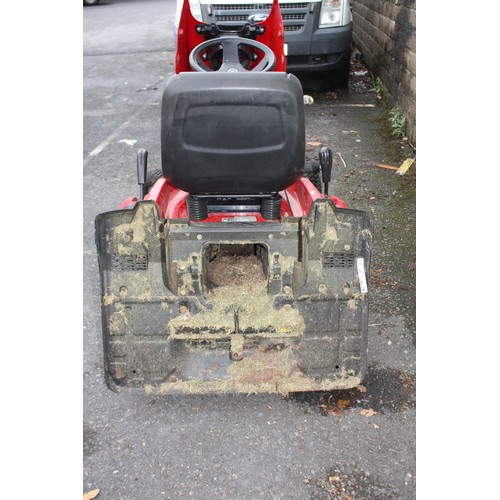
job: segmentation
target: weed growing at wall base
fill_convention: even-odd
[[[399,137],[404,137],[406,134],[406,117],[396,108],[392,108],[388,114],[388,121],[392,130],[392,135]]]

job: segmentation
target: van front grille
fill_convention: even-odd
[[[269,13],[272,3],[264,3],[260,4],[252,3],[247,4],[228,4],[230,5],[216,4],[212,5],[214,19],[216,23],[231,23],[236,24],[245,22],[251,14],[262,13]],[[309,3],[305,2],[303,3],[288,3],[280,4],[281,13],[285,32],[300,31],[305,26],[309,12]]]

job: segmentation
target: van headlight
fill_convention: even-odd
[[[342,16],[343,0],[322,0],[321,7],[319,23],[319,28],[326,28],[330,27],[341,26],[342,20]]]
[[[200,2],[199,0],[189,0],[190,8],[192,14],[195,19],[201,22],[203,22],[203,21]]]

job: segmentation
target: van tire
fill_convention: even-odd
[[[321,175],[317,172],[307,172],[303,174],[305,178],[309,179],[316,189],[321,193],[322,193],[322,184],[320,176]]]
[[[331,82],[335,88],[343,88],[347,86],[349,80],[350,72],[350,59],[351,58],[347,57],[342,66],[336,70],[333,71],[333,76]]]
[[[147,173],[146,180],[144,184],[144,192],[145,194],[149,193],[149,192],[153,186],[163,175],[163,174],[162,170],[154,170],[152,171]]]

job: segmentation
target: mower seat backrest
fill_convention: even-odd
[[[252,73],[187,72],[174,75],[168,79],[163,95],[161,115],[161,152],[163,176],[175,187],[193,194],[208,194],[243,195],[276,192],[288,187],[298,180],[303,172],[305,153],[305,134],[303,93],[301,84],[295,76],[280,72]]]

